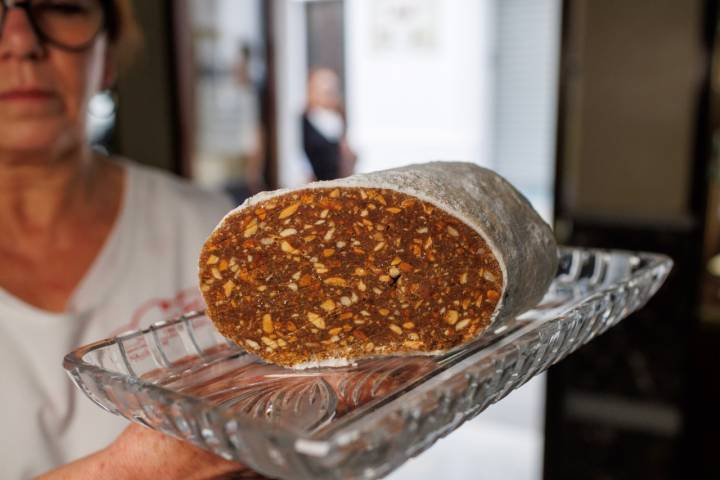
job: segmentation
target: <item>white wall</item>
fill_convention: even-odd
[[[310,178],[311,172],[302,148],[301,116],[306,102],[307,66],[305,6],[303,2],[292,0],[275,0],[274,19],[275,62],[277,83],[276,87],[278,120],[278,144],[279,154],[278,163],[279,175],[278,182],[281,187],[292,187],[301,186]]]
[[[348,118],[350,140],[359,155],[358,171],[368,171],[435,159],[472,161],[484,165],[491,165],[491,130],[488,126],[492,116],[492,76],[493,2],[489,0],[346,0],[346,51]],[[426,32],[432,37],[425,45],[413,46],[411,37],[402,28],[394,32],[382,24],[383,8],[392,3],[415,5],[429,14],[417,21]],[[383,47],[381,34],[386,30],[397,36]]]

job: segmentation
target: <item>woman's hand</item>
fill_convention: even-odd
[[[71,479],[75,480],[103,478],[124,479],[139,479],[172,478],[192,480],[249,479],[264,479],[241,464],[230,462],[182,441],[137,425],[132,425],[126,429],[116,441],[107,448],[95,454],[73,463],[66,465],[43,476],[39,480]]]
[[[244,471],[248,469],[242,465],[230,462],[215,455],[169,436],[138,425],[132,425],[126,429],[108,449],[110,455],[118,460],[136,478],[164,478],[207,479],[237,471]]]

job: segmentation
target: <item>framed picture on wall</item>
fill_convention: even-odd
[[[373,0],[372,31],[371,37],[373,49],[379,52],[398,51],[425,51],[434,49],[437,45],[438,27],[437,3],[432,0]]]

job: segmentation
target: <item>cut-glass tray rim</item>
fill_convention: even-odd
[[[348,427],[361,420],[367,420],[397,408],[397,403],[410,393],[421,395],[461,371],[480,354],[488,356],[510,345],[533,329],[553,319],[566,315],[585,303],[604,296],[608,291],[616,290],[617,285],[599,288],[578,302],[572,303],[540,321],[517,325],[508,332],[485,343],[481,339],[441,356],[448,363],[455,361],[447,368],[433,371],[431,375],[424,376],[390,395],[391,399],[384,399],[379,405],[366,404],[358,415],[352,412],[345,417],[336,420],[336,424],[319,435],[285,424],[269,424],[257,419],[233,415],[201,398],[188,394],[168,389],[132,374],[108,370],[88,362],[84,357],[93,352],[148,333],[185,322],[202,315],[204,312],[192,312],[172,320],[158,322],[146,328],[132,331],[85,345],[67,354],[62,364],[68,372],[81,368],[88,371],[103,375],[166,398],[192,405],[204,413],[219,415],[225,421],[249,428],[262,429],[265,434],[274,436],[281,435],[292,441],[299,452],[315,456],[325,455],[333,443],[341,444],[349,440],[345,434]],[[671,258],[663,254],[649,252],[611,249],[560,247],[558,255],[623,255],[644,260],[645,264],[623,280],[642,276],[663,267],[666,275],[674,264]],[[313,369],[307,373],[332,370],[339,371],[346,366],[338,369]],[[124,357],[124,362],[129,368],[130,362]],[[120,348],[121,355],[125,356],[125,352]]]

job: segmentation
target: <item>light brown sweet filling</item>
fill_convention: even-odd
[[[482,237],[461,221],[426,202],[392,190],[345,188],[302,190],[276,197],[229,217],[204,246],[200,260],[200,284],[208,306],[208,314],[221,333],[249,351],[272,363],[288,366],[334,358],[348,359],[397,353],[444,351],[470,340],[485,329],[504,289],[499,264]]]

